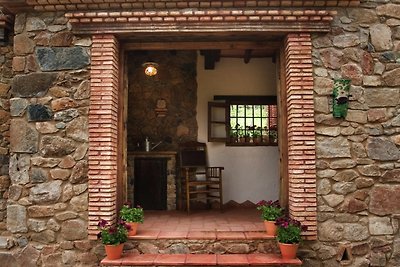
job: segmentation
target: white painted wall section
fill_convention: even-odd
[[[231,200],[241,203],[247,200],[249,200],[255,203],[262,199],[272,199],[274,200],[279,198],[279,154],[277,146],[243,147],[231,147],[227,146],[223,143],[207,143],[208,154],[210,166],[224,166],[223,179],[223,195],[225,203]],[[207,142],[207,103],[213,100],[214,95],[276,95],[277,82],[276,75],[276,64],[272,62],[272,59],[251,59],[249,63],[245,64],[242,59],[223,58],[217,63],[214,70],[204,70],[204,57],[199,55],[197,65],[198,101],[197,106],[198,140],[202,142]]]

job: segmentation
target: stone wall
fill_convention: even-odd
[[[1,228],[1,242],[7,242],[8,253],[1,252],[1,262],[8,266],[66,266],[95,265],[98,260],[96,254],[89,252],[95,245],[87,239],[88,207],[87,161],[88,135],[87,121],[89,105],[89,72],[91,39],[80,39],[71,34],[69,25],[63,15],[47,14],[17,14],[15,23],[14,54],[12,66],[15,75],[11,84],[10,112],[11,116],[10,135],[10,161],[9,165],[10,189],[2,196],[7,196],[7,229]],[[1,48],[7,50],[6,56],[10,65],[10,48]],[[1,88],[2,96],[7,96],[7,89]],[[2,146],[4,141],[0,140]]]
[[[303,250],[307,266],[339,266],[338,259],[350,260],[352,266],[400,266],[400,256],[399,219],[400,215],[400,95],[400,52],[400,6],[397,1],[363,1],[360,8],[340,9],[332,24],[331,33],[324,35],[314,35],[313,42],[314,85],[315,118],[317,138],[316,142],[318,211],[318,242],[309,244],[314,252]],[[347,118],[337,119],[332,117],[332,88],[334,78],[348,78],[352,80],[350,103]],[[347,252],[351,252],[354,259],[337,256],[341,245],[347,246]]]
[[[10,105],[9,101],[10,95],[10,84],[12,77],[12,64],[13,52],[12,43],[8,45],[0,46],[0,233],[6,229],[6,213],[7,191],[10,185],[10,179],[8,174],[9,162],[9,137],[10,115]],[[6,248],[10,246],[8,239],[0,239],[0,248]]]
[[[170,137],[170,142],[164,142],[159,145],[156,150],[177,150],[179,142],[197,139],[197,125],[196,116],[197,94],[196,71],[196,62],[197,56],[195,51],[144,51],[140,52],[132,52],[128,53],[127,60],[129,66],[128,71],[129,88],[128,97],[128,148],[130,151],[135,150],[144,150],[143,143],[147,136],[153,145]],[[159,65],[158,75],[152,77],[146,76],[142,64],[148,61],[156,61]]]

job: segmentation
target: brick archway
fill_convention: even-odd
[[[112,221],[116,220],[117,210],[118,142],[118,127],[120,118],[118,117],[119,77],[119,44],[116,36],[107,34],[108,35],[93,35],[91,77],[91,94],[89,120],[89,236],[94,239],[97,232],[97,223],[100,217]],[[315,155],[314,109],[313,96],[313,84],[311,54],[311,38],[309,33],[302,33],[298,34],[288,34],[285,39],[285,54],[286,98],[287,113],[288,159],[287,165],[288,173],[288,205],[290,215],[308,225],[309,229],[305,234],[308,239],[316,239],[316,188]]]

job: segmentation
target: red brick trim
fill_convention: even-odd
[[[196,8],[237,8],[282,7],[334,7],[339,6],[341,7],[356,6],[360,5],[360,0],[279,0],[252,0],[254,1],[222,0],[217,1],[211,0],[196,1],[170,0],[167,1],[163,0],[118,0],[54,0],[49,1],[43,0],[26,0],[27,4],[33,7],[37,11],[41,11],[90,10],[99,10],[114,9],[118,10],[123,9],[136,9],[140,10],[147,9],[173,9]]]
[[[66,13],[66,16],[70,18],[70,23],[93,23],[116,22],[154,23],[169,22],[188,22],[211,21],[238,21],[242,22],[247,21],[304,21],[331,21],[336,13],[335,11],[319,10],[309,9],[305,10],[265,9],[250,10],[236,9],[211,9],[209,10],[152,10],[130,11],[114,12],[110,11],[92,12]]]
[[[130,33],[139,33],[147,32],[150,26],[153,33],[166,33],[171,34],[175,33],[222,32],[238,32],[239,28],[241,33],[246,31],[257,32],[272,32],[276,33],[289,32],[328,32],[330,29],[330,23],[337,11],[309,9],[304,10],[300,9],[271,9],[267,8],[261,9],[234,9],[200,9],[158,10],[154,9],[150,10],[112,12],[108,11],[94,12],[96,11],[86,12],[66,13],[66,17],[69,18],[69,22],[73,25],[73,29],[76,34],[89,34],[96,33],[100,27],[103,32],[115,34]]]
[[[290,215],[308,226],[308,230],[304,235],[310,240],[315,240],[317,237],[317,210],[316,187],[315,146],[315,130],[314,113],[313,90],[312,46],[310,34],[288,34],[285,40],[286,89],[287,93],[288,125],[288,143],[289,207]]]
[[[119,45],[117,39],[112,35],[95,35],[92,37],[91,66],[91,88],[89,119],[89,171],[89,222],[88,226],[89,236],[91,239],[95,238],[98,231],[97,224],[100,218],[112,222],[116,220],[117,169],[117,136],[118,114],[118,91],[119,81],[118,76]]]

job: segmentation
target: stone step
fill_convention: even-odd
[[[261,253],[253,254],[140,254],[126,253],[120,259],[114,260],[110,260],[106,258],[101,261],[101,266],[281,266],[283,265],[288,266],[300,266],[303,262],[298,259],[282,259],[279,254],[259,254]]]
[[[274,236],[270,236],[263,232],[221,231],[171,231],[167,232],[159,231],[148,231],[140,231],[136,236],[130,237],[129,241],[125,244],[125,251],[141,254],[231,254],[266,253],[279,253],[279,251],[276,240]]]

